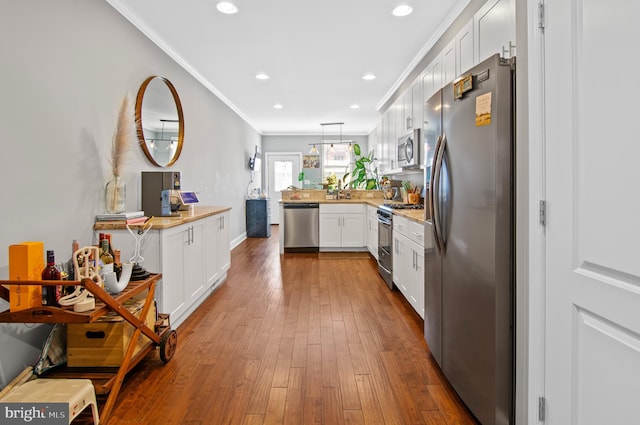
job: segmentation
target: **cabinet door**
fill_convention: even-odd
[[[320,247],[341,247],[341,232],[339,224],[341,216],[335,213],[321,213],[319,216],[319,237]]]
[[[178,227],[166,230],[162,232],[162,243],[161,247],[162,253],[162,295],[161,312],[168,313],[172,316],[177,317],[181,315],[186,307],[186,302],[184,286],[184,256],[185,230],[186,226],[178,226]]]
[[[374,257],[377,261],[378,255],[378,231],[377,210],[375,207],[369,206],[367,208],[367,220],[368,230],[367,228],[368,240],[367,246],[369,251]]]
[[[205,268],[206,285],[211,286],[219,276],[218,259],[218,244],[217,240],[218,234],[218,227],[219,219],[217,215],[215,216],[210,216],[205,219],[205,235],[204,239],[205,245],[205,254],[204,258]]]
[[[218,273],[223,274],[230,268],[230,215],[228,211],[215,216],[218,222],[216,242],[217,244],[217,258],[218,260],[217,265]]]
[[[204,223],[201,219],[188,225],[188,227],[184,232],[185,239],[184,252],[184,271],[185,295],[190,303],[194,301],[202,295],[205,287],[204,246]]]
[[[408,269],[407,284],[408,289],[407,294],[407,299],[417,313],[424,319],[424,248],[411,240],[407,241],[408,250],[410,253],[410,261]]]
[[[515,37],[516,33],[515,24],[515,0],[489,0],[474,16],[474,31],[475,57],[479,63],[496,53],[500,53],[502,57],[509,58],[515,55]]]
[[[393,257],[392,261],[393,267],[392,273],[394,282],[405,298],[408,298],[409,287],[407,283],[407,276],[409,272],[409,268],[411,263],[410,254],[407,238],[400,234],[398,234],[393,236]]]
[[[452,81],[456,78],[456,51],[455,49],[456,45],[455,39],[450,41],[445,47],[442,53],[442,73],[443,79],[442,83],[445,85]]]
[[[341,233],[341,247],[366,247],[364,235],[364,215],[360,213],[361,214],[343,214],[340,221]]]
[[[467,71],[475,65],[474,56],[474,44],[473,19],[468,22],[456,36],[456,74],[459,76]]]
[[[422,128],[422,101],[423,97],[422,88],[422,80],[419,76],[414,82],[411,89],[412,94],[411,95],[412,106],[411,108],[412,112],[410,122],[411,120],[411,129],[418,129]]]

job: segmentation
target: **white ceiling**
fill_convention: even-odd
[[[351,135],[366,135],[376,127],[379,114],[376,109],[391,96],[401,82],[470,0],[234,0],[240,13],[225,16],[216,10],[216,0],[106,0],[117,10],[242,117],[261,134],[321,134],[321,123],[344,122],[341,133]],[[412,4],[413,14],[401,18],[391,15],[392,8],[402,2]],[[325,134],[337,134],[340,126],[325,126]],[[271,79],[259,80],[254,77],[259,71],[268,74]],[[368,82],[361,78],[368,72],[378,77]],[[283,109],[274,109],[273,104],[283,104]],[[359,105],[359,109],[350,109],[353,104]]]

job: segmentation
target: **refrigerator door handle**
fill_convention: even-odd
[[[439,137],[434,155],[434,173],[431,181],[432,185],[430,188],[430,198],[431,208],[433,215],[433,227],[435,235],[435,240],[437,248],[440,254],[443,254],[445,247],[442,233],[441,212],[441,200],[440,193],[441,177],[442,163],[444,155],[444,150],[446,142],[446,136],[443,135]]]
[[[445,158],[447,147],[447,138],[446,134],[443,134],[439,155],[439,163],[438,190],[438,199],[437,204],[439,213],[440,213],[438,225],[438,234],[442,248],[442,252],[446,251],[446,236],[447,232],[445,226],[446,224],[444,216],[448,216],[448,209],[449,205],[448,203],[449,195],[442,195],[442,185],[443,175],[442,170],[445,165]],[[449,190],[448,181],[445,186],[445,190]],[[445,178],[449,175],[446,172]]]
[[[441,254],[442,251],[438,234],[439,214],[439,210],[436,201],[436,192],[438,185],[439,176],[438,159],[438,155],[442,140],[442,136],[440,135],[437,140],[434,152],[432,167],[432,176],[429,183],[429,208],[433,223],[433,230],[436,247]]]

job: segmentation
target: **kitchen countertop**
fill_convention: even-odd
[[[178,217],[153,217],[150,221],[153,225],[152,229],[165,229],[178,226],[190,222],[231,210],[231,207],[211,206],[195,206],[190,211],[177,211],[181,215]],[[111,221],[102,222],[97,220],[94,224],[94,230],[109,230],[126,229],[125,222]],[[138,223],[136,224],[130,225],[130,227],[141,227],[143,223]]]
[[[383,199],[352,199],[348,200],[344,199],[339,200],[331,199],[306,199],[294,200],[292,199],[282,200],[277,201],[282,204],[299,203],[337,204],[364,204],[375,207],[378,207],[386,202],[391,202]],[[392,211],[394,215],[405,217],[411,220],[421,223],[425,221],[425,209],[396,209]],[[395,203],[401,203],[400,201]]]

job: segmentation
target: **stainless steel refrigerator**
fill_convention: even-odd
[[[514,376],[514,232],[514,159],[515,155],[514,92],[515,60],[504,60],[495,55],[463,74],[461,78],[446,86],[426,102],[423,137],[426,161],[425,183],[429,190],[430,219],[426,223],[425,234],[432,237],[431,247],[425,251],[425,306],[424,335],[430,350],[450,383],[466,405],[483,425],[513,424]]]

